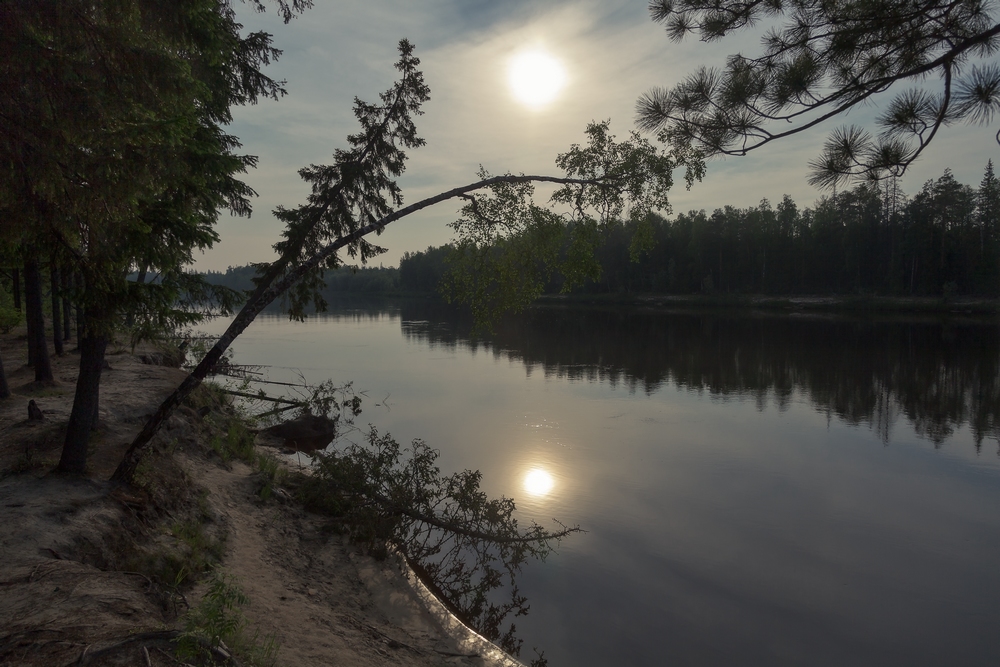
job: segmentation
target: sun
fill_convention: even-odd
[[[566,83],[566,72],[559,60],[541,50],[533,50],[520,53],[510,60],[508,68],[508,80],[512,93],[517,100],[526,106],[537,109],[545,106],[556,98]]]

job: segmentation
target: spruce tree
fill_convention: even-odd
[[[166,3],[143,0],[44,0],[0,4],[0,71],[6,93],[0,97],[0,208],[6,220],[17,220],[25,235],[22,248],[37,248],[30,261],[49,255],[73,274],[81,364],[74,407],[64,445],[63,470],[81,472],[95,409],[104,350],[121,323],[132,316],[140,337],[198,317],[179,300],[182,295],[206,296],[210,290],[182,271],[195,249],[208,247],[218,239],[212,227],[221,208],[246,216],[253,191],[237,178],[256,161],[238,154],[239,141],[223,130],[232,119],[230,107],[284,94],[281,84],[262,74],[261,69],[278,55],[266,33],[242,34],[231,4],[224,0],[182,0]],[[137,265],[150,266],[164,278],[155,284],[135,285],[127,277]],[[278,1],[278,9],[286,19],[310,4],[307,0]]]

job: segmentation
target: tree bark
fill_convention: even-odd
[[[25,319],[27,334],[27,353],[28,357],[27,362],[28,366],[34,367],[36,359],[37,338],[34,334],[35,324],[30,306],[26,307]],[[28,277],[27,264],[26,261],[25,270],[25,287],[27,292]]]
[[[78,350],[83,337],[83,323],[84,319],[81,307],[78,300],[75,306],[77,348]],[[79,272],[74,275],[74,282],[78,292],[84,288],[84,285],[81,274]]]
[[[15,309],[20,312],[22,311],[21,297],[20,272],[18,268],[12,268],[12,285],[14,304]]]
[[[60,272],[54,258],[50,261],[50,288],[52,307],[53,339],[54,349],[55,354],[61,356],[64,354],[63,343],[62,320],[60,309],[60,285],[59,278]]]
[[[0,400],[8,398],[11,394],[9,388],[6,378],[2,361],[2,358],[0,358]]]
[[[40,272],[37,259],[29,259],[25,265],[25,272],[26,308],[29,325],[29,357],[31,353],[30,348],[34,340],[34,356],[35,380],[40,382],[44,381],[53,382],[53,376],[47,346],[42,301],[42,292]]]
[[[69,295],[71,288],[71,272],[65,268],[61,272],[62,305],[63,323],[63,339],[66,343],[71,340],[71,318],[70,314],[71,306]]]
[[[79,376],[76,385],[75,396],[58,468],[60,472],[81,473],[85,471],[90,433],[96,424],[99,404],[99,392],[101,375],[107,343],[107,336],[88,334],[78,342],[81,353]]]

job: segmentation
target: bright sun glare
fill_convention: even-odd
[[[527,493],[536,496],[543,496],[549,493],[554,485],[554,481],[551,475],[544,470],[536,468],[528,472],[524,479],[524,487]]]
[[[566,73],[561,63],[550,55],[542,51],[535,50],[522,53],[511,59],[508,69],[508,78],[511,89],[516,99],[529,107],[539,108],[553,101],[566,83]]]

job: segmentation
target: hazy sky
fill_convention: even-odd
[[[221,243],[197,260],[197,269],[224,270],[227,266],[271,259],[281,227],[270,213],[278,204],[291,207],[303,202],[308,190],[296,171],[307,164],[325,164],[357,127],[352,111],[354,96],[371,102],[394,81],[397,41],[405,37],[414,44],[432,95],[417,126],[427,145],[412,152],[402,183],[407,204],[473,180],[480,163],[493,173],[555,173],[554,156],[583,141],[583,129],[589,121],[611,119],[613,132],[621,137],[633,129],[635,99],[652,86],[672,86],[699,65],[721,65],[729,52],[755,53],[758,37],[749,33],[706,45],[693,39],[677,44],[668,40],[662,28],[649,20],[646,0],[424,0],[407,3],[390,0],[316,0],[316,6],[284,26],[273,11],[259,16],[237,2],[240,19],[248,30],[267,30],[285,54],[265,72],[287,82],[287,97],[236,110],[231,132],[242,139],[245,152],[259,156],[260,164],[245,180],[259,192],[251,219],[222,216],[218,225]],[[820,194],[806,183],[807,164],[817,153],[832,124],[815,133],[787,139],[743,157],[710,162],[706,179],[687,192],[680,177],[672,195],[673,213],[732,205],[746,208],[766,197],[776,204],[786,192],[801,206],[811,206]],[[913,195],[928,178],[936,178],[949,166],[959,181],[977,186],[987,160],[1000,158],[992,127],[946,127],[903,181],[904,191]],[[394,266],[402,254],[447,242],[451,237],[447,223],[455,219],[459,203],[446,203],[391,224],[376,242],[389,250],[375,261]],[[507,80],[510,60],[527,51],[544,51],[564,66],[566,79],[560,93],[547,105],[532,108],[516,99]],[[853,112],[844,122],[865,123],[876,111],[870,107]]]

